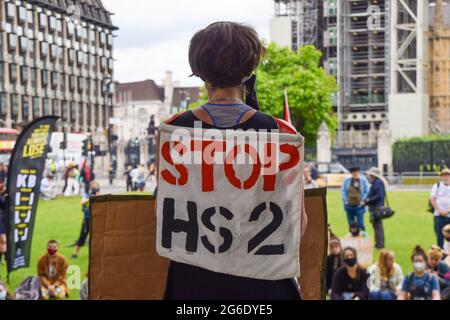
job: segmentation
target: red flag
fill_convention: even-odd
[[[288,93],[287,89],[285,89],[284,98],[284,120],[290,124],[292,124],[290,112],[288,97]]]

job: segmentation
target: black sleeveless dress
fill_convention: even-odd
[[[297,284],[295,279],[288,279],[272,281],[255,279],[235,276],[211,271],[198,267],[181,263],[170,261],[169,265],[166,288],[164,299],[167,300],[299,300],[301,299]],[[261,112],[257,111],[252,117],[243,123],[227,129],[258,130],[264,129],[269,131],[278,128],[277,122],[271,117]],[[194,122],[199,120],[191,111],[187,111],[171,122],[172,125],[187,127],[194,127]],[[202,121],[202,125],[204,129],[218,128]]]

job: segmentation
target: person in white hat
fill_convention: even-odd
[[[431,193],[430,198],[431,203],[434,209],[434,226],[437,239],[437,243],[442,249],[444,244],[444,239],[442,231],[445,226],[450,224],[450,169],[446,168],[440,173],[441,181],[435,184],[432,189]]]
[[[381,219],[376,219],[374,214],[376,210],[384,206],[385,202],[386,194],[386,189],[388,184],[383,176],[381,171],[377,168],[373,167],[368,171],[366,173],[371,184],[371,188],[367,197],[363,202],[363,206],[368,205],[371,216],[371,222],[373,226],[375,234],[375,247],[378,249],[384,249],[385,238],[383,224]]]

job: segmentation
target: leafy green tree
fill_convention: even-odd
[[[260,105],[263,112],[282,118],[284,105],[284,92],[287,88],[292,121],[293,124],[306,139],[306,144],[310,146],[315,145],[317,131],[324,120],[332,132],[337,128],[337,120],[332,108],[332,94],[337,91],[336,79],[332,76],[326,74],[325,70],[320,66],[321,52],[313,46],[306,46],[300,49],[297,54],[286,47],[280,47],[272,42],[268,47],[267,56],[257,71],[257,92]]]

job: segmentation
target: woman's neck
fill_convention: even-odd
[[[352,267],[347,266],[347,271],[349,275],[353,278],[355,278],[355,276],[357,272],[357,265],[356,265]]]
[[[242,102],[243,97],[242,88],[240,87],[232,87],[230,88],[214,88],[208,89],[208,92],[209,102],[214,103],[221,104]]]

